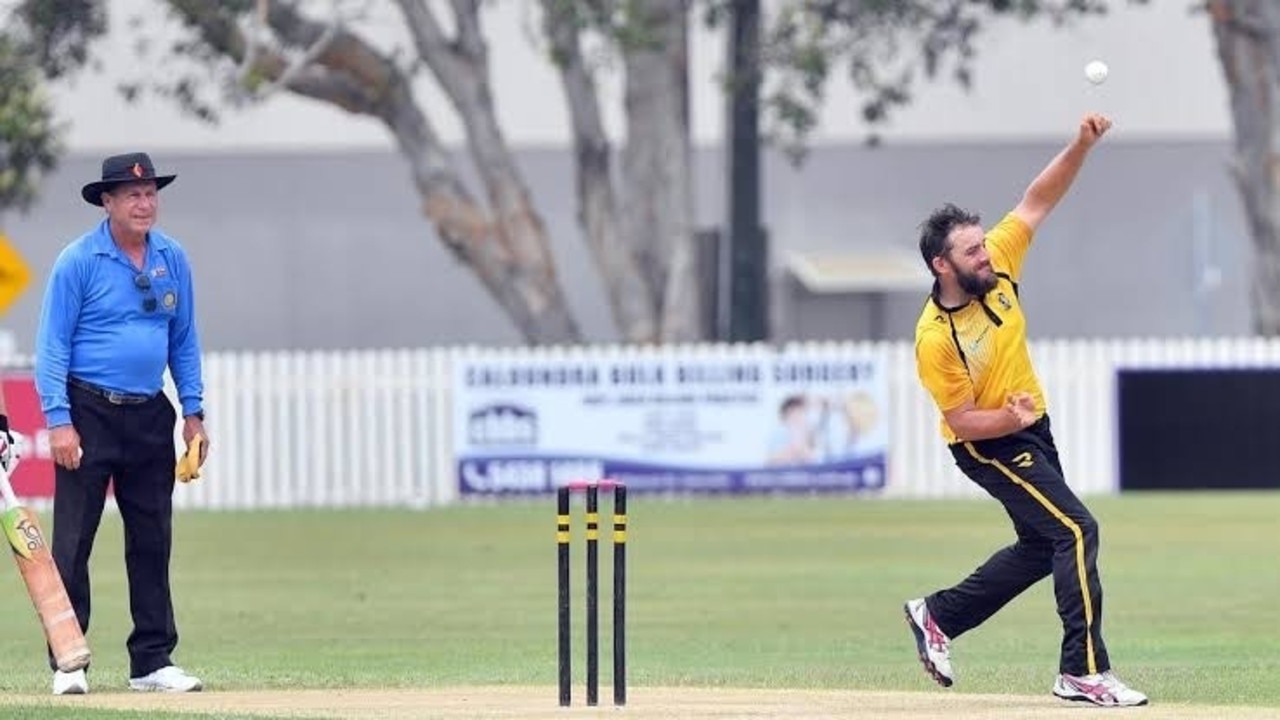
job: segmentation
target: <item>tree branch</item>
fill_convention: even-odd
[[[1254,18],[1241,17],[1239,13],[1235,12],[1231,3],[1224,0],[1210,0],[1206,6],[1213,22],[1218,24],[1229,30],[1245,36],[1254,41],[1263,41],[1267,39],[1268,29],[1264,23]]]
[[[264,35],[266,34],[268,0],[256,0],[254,9],[249,18],[249,34],[253,37],[246,41],[247,49],[243,56],[238,63],[236,78],[237,87],[247,88],[250,84],[253,69],[257,62],[259,50],[265,43]]]
[[[551,44],[554,64],[560,69],[562,81],[568,100],[568,108],[575,138],[580,137],[592,145],[608,146],[608,141],[604,132],[595,83],[582,55],[579,35],[572,9],[565,9],[563,0],[542,0],[544,11],[544,30]]]
[[[267,43],[269,16],[269,0],[256,0],[255,8],[250,21],[251,36],[247,40],[248,49],[239,67],[237,87],[247,87],[254,99],[262,99],[282,88],[286,88],[308,68],[325,51],[336,36],[343,22],[339,15],[338,0],[333,1],[335,17],[332,22],[326,25],[318,38],[307,45],[305,50],[298,56],[292,59],[275,81],[264,87],[250,87],[249,79],[252,75],[258,56]]]
[[[452,42],[441,27],[435,16],[422,0],[397,0],[408,25],[417,52],[433,71],[446,91],[453,97],[458,88],[450,79],[457,76],[459,60],[451,48]]]
[[[658,337],[658,323],[655,311],[656,301],[648,285],[643,280],[638,260],[621,236],[612,173],[612,152],[601,116],[596,85],[582,54],[578,19],[572,0],[542,0],[544,32],[550,43],[553,62],[559,68],[571,122],[575,154],[579,220],[586,240],[605,279],[614,319],[625,338],[634,342],[651,342]]]
[[[314,65],[299,69],[287,83],[280,82],[290,64],[284,55],[268,47],[259,45],[256,50],[251,50],[254,45],[241,29],[231,18],[221,14],[215,6],[201,0],[172,0],[171,4],[181,17],[196,29],[203,41],[242,67],[251,53],[257,58],[248,69],[249,74],[258,74],[269,82],[278,83],[299,94],[334,104],[353,113],[373,114],[373,106],[364,87],[351,79],[336,75]]]
[[[350,32],[339,23],[322,23],[301,14],[292,3],[275,2],[270,4],[269,21],[273,30],[284,42],[304,48],[319,48],[314,62],[332,72],[346,73],[356,83],[364,85],[372,113],[380,115],[386,110],[384,105],[392,86],[402,78],[402,73],[390,58],[379,52],[366,41]],[[330,42],[321,44],[326,35],[331,36]]]
[[[475,0],[451,0],[458,28],[458,36],[453,44],[457,53],[467,58],[478,61],[484,61],[486,53],[485,46],[480,28],[479,15],[479,3]]]

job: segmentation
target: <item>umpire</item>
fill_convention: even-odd
[[[132,690],[182,692],[201,690],[202,682],[173,664],[171,656],[178,642],[169,576],[176,455],[174,437],[177,412],[162,390],[166,366],[174,379],[183,417],[182,437],[189,447],[197,435],[207,438],[203,425],[201,350],[196,326],[191,265],[178,242],[155,229],[159,192],[177,176],[157,175],[148,154],[132,153],[105,158],[100,179],[83,186],[82,199],[105,210],[106,219],[62,250],[53,266],[44,297],[37,338],[36,382],[48,428],[56,475],[51,548],[82,628],[87,632],[91,615],[89,562],[110,482],[123,523],[125,555],[133,629],[127,640]],[[54,694],[82,694],[89,690],[85,672],[61,673],[51,661]]]

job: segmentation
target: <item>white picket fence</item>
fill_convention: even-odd
[[[206,398],[213,449],[202,478],[175,491],[177,508],[243,508],[401,506],[423,508],[458,501],[451,445],[451,364],[467,353],[576,358],[617,357],[624,354],[725,353],[724,345],[638,349],[614,347],[398,350],[208,354],[205,362]],[[1111,493],[1117,486],[1115,383],[1117,369],[1129,367],[1280,367],[1280,341],[1248,338],[1225,340],[1182,340],[1054,341],[1032,343],[1032,353],[1043,382],[1069,482],[1082,494]],[[794,345],[795,350],[876,350],[885,353],[890,387],[890,467],[885,497],[956,497],[980,494],[956,469],[938,433],[936,410],[917,382],[911,343],[856,344]]]
[[[449,414],[444,353],[426,350],[321,352],[213,353],[205,358],[207,426],[212,441],[210,457],[200,480],[181,487],[175,495],[175,507],[241,508],[436,505],[452,501],[447,440]]]

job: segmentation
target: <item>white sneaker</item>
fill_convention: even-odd
[[[1128,687],[1109,670],[1103,673],[1080,676],[1074,676],[1063,674],[1058,675],[1053,688],[1053,695],[1066,700],[1089,702],[1099,706],[1116,707],[1141,706],[1148,703],[1147,696]]]
[[[85,671],[82,669],[71,672],[54,671],[52,683],[52,695],[87,694],[89,690]]]
[[[914,635],[919,657],[925,669],[934,680],[944,687],[950,687],[955,680],[949,656],[949,639],[938,627],[929,613],[924,598],[909,600],[904,607],[907,622]]]
[[[179,667],[171,665],[159,669],[143,677],[129,679],[130,690],[149,692],[196,692],[202,690],[202,683],[200,679],[189,674]]]

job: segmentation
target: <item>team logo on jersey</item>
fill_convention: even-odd
[[[1002,308],[1007,311],[1011,309],[1012,305],[1010,301],[1007,297],[1002,291],[997,294],[997,299]]]

